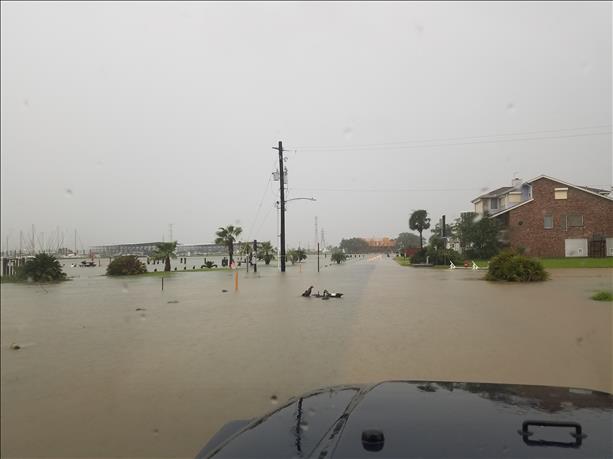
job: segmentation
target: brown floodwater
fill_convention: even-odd
[[[612,269],[554,270],[550,281],[527,285],[500,284],[482,281],[483,271],[403,268],[387,257],[363,257],[339,266],[325,266],[318,275],[312,260],[302,266],[290,266],[285,276],[262,265],[258,273],[239,271],[239,292],[234,292],[232,272],[180,272],[165,279],[163,292],[160,277],[117,279],[101,276],[102,268],[74,268],[80,277],[58,285],[1,285],[1,455],[7,457],[193,457],[224,422],[262,415],[278,403],[308,390],[332,384],[375,382],[390,379],[416,379],[558,385],[612,391],[612,305],[588,299],[595,290],[611,287]],[[307,286],[345,293],[342,299],[321,300],[299,296]],[[11,343],[20,344],[21,350],[11,350]]]

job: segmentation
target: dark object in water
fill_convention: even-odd
[[[135,311],[143,311],[147,309],[144,308],[138,307],[140,308],[136,308]]]
[[[333,298],[341,298],[343,295],[343,293],[331,293],[326,290],[325,289],[322,295],[319,294],[319,292],[315,295],[314,296],[318,298],[326,299]]]
[[[309,288],[305,290],[302,294],[303,297],[310,297],[312,292],[313,286],[310,286]]]
[[[167,304],[175,304],[180,302],[177,300],[170,300],[172,301],[168,301]]]
[[[229,291],[225,289],[220,290],[223,292],[221,293],[226,293]]]
[[[15,343],[12,343],[10,346],[11,349],[13,350],[17,350],[21,349],[21,346]]]

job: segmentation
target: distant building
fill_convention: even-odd
[[[101,257],[111,257],[125,255],[150,256],[156,249],[157,242],[144,242],[142,243],[130,243],[98,246],[92,247],[91,251]],[[226,246],[215,244],[192,244],[188,245],[177,245],[176,255],[180,256],[221,254],[227,251]]]
[[[525,182],[516,178],[510,187],[503,187],[479,196],[472,201],[476,213],[498,220],[503,228],[501,234],[503,242],[513,248],[523,248],[528,255],[546,257],[613,256],[613,199],[610,191],[591,187],[575,185],[543,175]]]
[[[381,251],[394,250],[395,246],[395,239],[391,239],[387,237],[384,237],[380,239],[370,238],[363,238],[367,243],[370,250],[375,251]]]

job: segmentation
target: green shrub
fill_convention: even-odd
[[[491,259],[486,278],[488,280],[500,280],[514,282],[522,282],[543,281],[547,279],[548,275],[540,261],[520,254],[512,251],[505,251]]]
[[[342,251],[334,251],[331,255],[331,260],[336,263],[339,264],[342,262],[346,261],[347,257]]]
[[[43,253],[39,253],[34,258],[29,260],[23,265],[18,268],[16,274],[16,278],[21,281],[40,282],[56,282],[66,280],[66,275],[63,271],[60,263],[54,256]]]
[[[120,256],[112,260],[107,267],[106,275],[113,276],[135,275],[146,273],[147,271],[146,265],[135,256],[129,255],[131,256]]]
[[[609,301],[609,302],[613,301],[613,293],[610,291],[600,291],[591,296],[591,300],[592,299],[596,301]]]

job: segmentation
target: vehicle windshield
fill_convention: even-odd
[[[257,419],[278,410],[307,393],[337,386],[345,407],[363,387],[392,380],[442,384],[437,396],[451,396],[444,383],[549,386],[613,393],[612,3],[608,2],[1,2],[1,457],[194,457],[229,421]],[[300,409],[312,427],[294,455],[307,458],[306,448],[319,448],[330,425],[313,424],[319,418],[331,423],[343,413],[318,391],[316,410]],[[548,407],[544,393],[505,396],[492,392],[487,396],[521,410],[520,395]],[[477,398],[471,390],[457,389],[453,395]],[[511,429],[518,443],[521,423]]]

